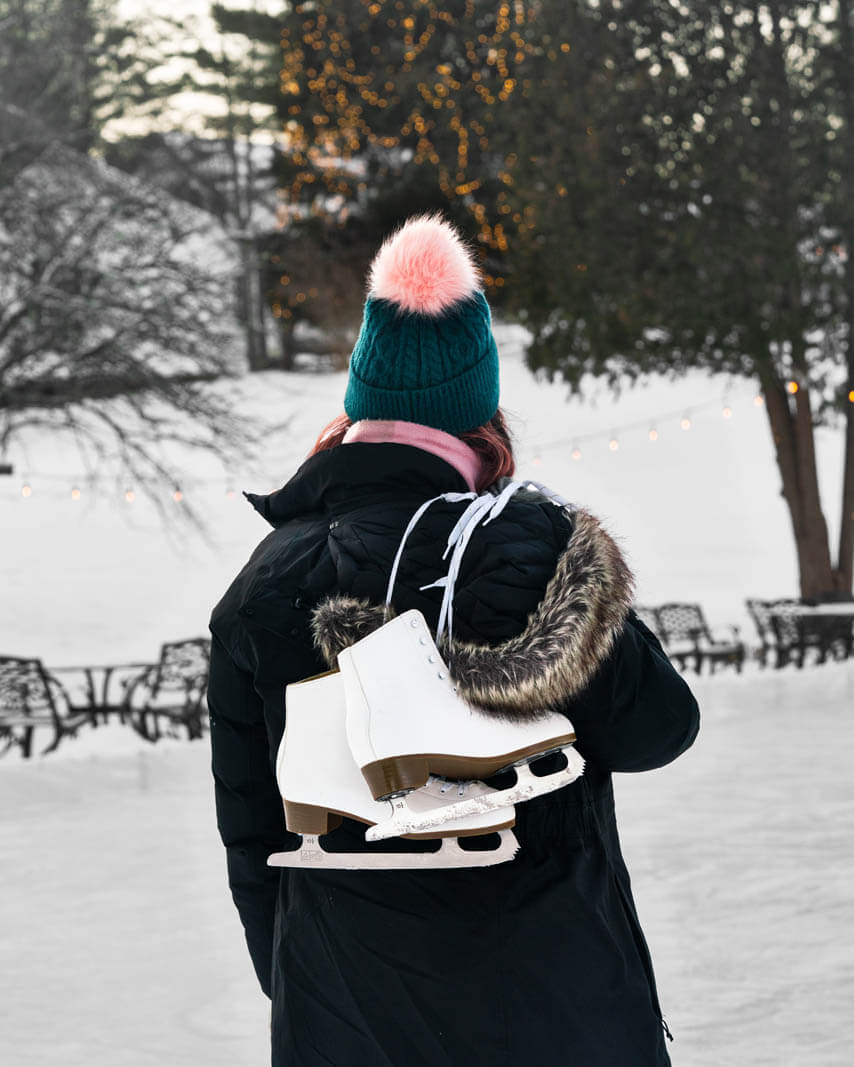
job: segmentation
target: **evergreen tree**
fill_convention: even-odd
[[[25,166],[50,142],[60,142],[84,151],[90,148],[96,137],[94,102],[97,62],[91,45],[95,38],[98,11],[95,0],[0,0],[0,179],[9,180],[15,172]]]
[[[266,290],[268,261],[262,249],[267,234],[276,227],[277,198],[273,170],[279,122],[275,112],[278,95],[279,22],[254,1],[237,9],[214,3],[211,10],[218,40],[195,41],[178,20],[172,22],[172,42],[167,41],[160,27],[145,24],[137,27],[138,32],[158,30],[161,59],[170,58],[175,74],[152,85],[152,100],[161,113],[141,136],[124,136],[106,148],[107,159],[129,172],[213,213],[222,223],[239,249],[240,267],[236,274],[238,313],[244,328],[247,361],[251,370],[264,370],[275,362],[268,351],[267,332],[271,299]],[[207,107],[192,118],[193,133],[185,115],[183,129],[168,122],[169,106],[188,94],[206,102]]]
[[[171,86],[150,76],[169,59],[174,47],[169,34],[175,30],[164,21],[120,21],[115,14],[115,0],[0,0],[0,165],[8,177],[34,159],[49,144],[61,144],[82,152],[103,148],[102,134],[116,120],[144,120],[163,106],[163,98],[173,91]]]
[[[755,379],[762,390],[797,548],[802,595],[819,597],[851,594],[854,559],[854,455],[851,336],[852,134],[850,12],[848,3],[772,2],[759,6],[714,0],[683,0],[678,9],[665,0],[589,0],[574,29],[585,43],[574,73],[547,66],[520,129],[529,133],[515,173],[518,209],[527,221],[511,235],[512,256],[521,277],[513,292],[534,333],[530,363],[562,375],[577,388],[585,372],[620,380],[650,371],[677,372],[693,367]],[[839,551],[832,553],[818,489],[813,426],[835,415],[848,421]],[[570,108],[569,136],[553,151],[536,150],[534,131],[548,128],[549,96]],[[590,115],[585,152],[578,117]]]

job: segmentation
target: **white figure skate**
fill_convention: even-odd
[[[451,806],[442,810],[441,818],[469,816],[520,802],[562,787],[578,779],[585,763],[573,746],[575,736],[571,722],[561,714],[549,711],[533,722],[509,722],[471,706],[459,696],[421,612],[411,609],[338,654],[347,701],[347,736],[352,754],[376,800],[412,796],[411,791],[435,788],[430,776],[452,779],[482,779],[514,767],[517,782],[506,789],[475,792],[453,797]],[[564,768],[539,778],[531,772],[529,762],[554,751],[563,751],[567,762]],[[413,831],[436,825],[433,811],[410,814],[407,824]],[[367,832],[367,840],[379,840],[396,832],[377,819],[377,824]]]
[[[346,707],[341,674],[335,672],[288,686],[286,694],[286,730],[277,756],[277,778],[284,805],[287,829],[303,836],[302,845],[297,851],[272,854],[267,865],[299,868],[396,869],[492,866],[512,859],[519,845],[511,829],[516,818],[512,805],[491,806],[489,811],[465,818],[449,816],[449,807],[464,794],[484,795],[495,792],[481,782],[453,783],[435,781],[396,804],[374,800],[351,754],[346,737]],[[318,838],[340,825],[343,815],[369,825],[383,822],[383,838],[394,836],[442,839],[441,847],[436,852],[382,853],[336,853],[325,851]],[[464,850],[455,839],[466,836],[482,835],[499,832],[499,847],[488,851]],[[416,823],[420,832],[410,832]]]

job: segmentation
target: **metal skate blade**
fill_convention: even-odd
[[[373,842],[407,834],[417,833],[439,828],[450,820],[483,814],[500,808],[509,807],[566,786],[579,778],[584,771],[584,760],[570,744],[561,749],[568,761],[565,768],[543,776],[534,776],[528,763],[514,767],[517,777],[516,783],[505,789],[497,789],[489,793],[452,801],[440,808],[418,813],[410,809],[404,796],[393,800],[391,817],[369,828],[366,834],[366,840]]]
[[[484,851],[463,849],[456,838],[443,838],[441,846],[436,852],[422,853],[335,853],[324,851],[317,835],[305,835],[300,848],[291,852],[274,853],[269,856],[267,862],[268,866],[307,869],[338,869],[353,870],[366,869],[383,870],[469,868],[495,865],[513,860],[520,845],[511,829],[499,831],[499,844],[495,849]]]

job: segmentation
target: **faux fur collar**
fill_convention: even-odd
[[[592,515],[577,508],[571,512],[573,530],[542,599],[520,634],[496,646],[455,642],[442,650],[461,695],[473,704],[511,719],[532,719],[545,710],[558,707],[585,688],[609,654],[624,624],[633,596],[633,578],[615,542]],[[334,596],[317,605],[311,621],[315,644],[331,668],[335,666],[338,653],[383,624],[383,606],[344,596]]]

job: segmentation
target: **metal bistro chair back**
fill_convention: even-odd
[[[129,683],[126,701],[133,715],[137,715],[139,732],[153,740],[160,736],[158,720],[164,718],[174,725],[183,725],[192,739],[202,735],[202,715],[210,662],[210,642],[205,637],[167,643],[162,646],[159,661]]]
[[[758,651],[758,658],[761,666],[766,666],[769,654],[773,652],[777,655],[777,666],[780,666],[780,646],[777,641],[772,621],[772,608],[776,601],[768,601],[757,598],[747,598],[745,602],[748,613],[756,628],[760,641],[760,647]]]
[[[53,741],[43,752],[55,750],[64,734],[73,735],[82,724],[90,720],[88,712],[72,708],[61,684],[47,672],[40,660],[1,656],[0,661],[0,744],[2,753],[17,744],[25,758],[32,754],[32,744],[35,728],[48,725],[53,731]]]
[[[656,608],[662,639],[668,651],[683,668],[688,661],[692,662],[696,673],[700,673],[703,662],[708,661],[713,672],[718,663],[733,665],[739,672],[742,668],[746,651],[743,643],[739,640],[737,627],[731,627],[732,639],[721,639],[713,637],[700,605],[693,603],[667,603]]]
[[[803,666],[806,644],[795,614],[800,602],[791,598],[782,598],[766,601],[755,598],[746,599],[747,610],[754,622],[762,644],[759,653],[760,664],[765,667],[769,653],[773,652],[775,656],[775,668],[780,668],[792,660],[799,668]]]
[[[195,694],[199,698],[203,695],[206,688],[210,661],[210,644],[208,640],[200,638],[177,642],[167,643],[162,646],[160,660],[156,667],[155,690],[175,689],[184,691],[189,695]]]

